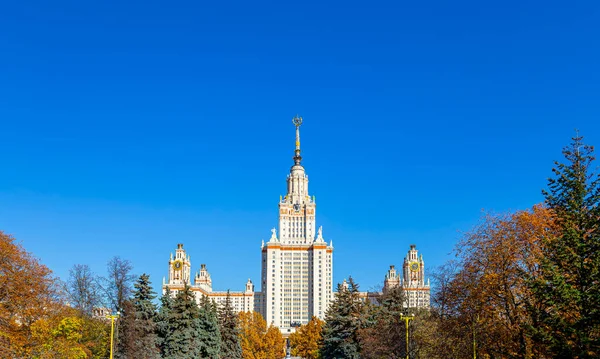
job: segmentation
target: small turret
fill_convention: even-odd
[[[196,274],[194,284],[207,292],[212,292],[212,281],[210,275],[207,270],[205,264],[201,264],[201,266],[200,271]]]
[[[250,293],[254,292],[254,286],[252,282],[249,278],[246,284],[246,293]]]

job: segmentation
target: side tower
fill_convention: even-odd
[[[179,243],[175,252],[175,256],[171,253],[169,261],[169,275],[167,284],[177,286],[181,286],[182,289],[185,284],[192,286],[191,279],[191,264],[190,257],[186,253],[183,247],[183,244]]]
[[[416,245],[412,244],[404,260],[403,267],[403,272],[402,285],[407,296],[407,304],[409,308],[417,308],[424,307],[428,308],[430,305],[430,285],[428,280],[425,284],[425,277],[423,256],[418,254],[418,250],[416,249]]]
[[[236,312],[246,312],[254,310],[255,306],[254,285],[250,279],[246,282],[244,291],[214,291],[212,287],[212,281],[210,273],[208,272],[206,264],[201,264],[200,270],[195,274],[193,284],[191,281],[191,264],[190,257],[183,248],[183,244],[178,244],[175,255],[171,254],[169,262],[169,273],[168,280],[163,278],[162,290],[163,294],[169,289],[173,297],[180,291],[184,289],[186,284],[188,285],[195,298],[196,302],[200,303],[202,297],[206,296],[218,305],[224,305],[229,296],[231,304]]]
[[[384,285],[383,290],[384,293],[388,291],[390,289],[396,287],[400,285],[400,276],[397,272],[394,265],[390,265],[390,268],[386,274],[384,281]]]
[[[257,307],[267,322],[280,328],[284,334],[290,332],[297,326],[307,323],[314,316],[323,319],[327,308],[332,298],[332,261],[333,245],[325,242],[322,233],[322,228],[316,229],[316,205],[315,198],[310,196],[308,190],[308,177],[301,163],[300,136],[301,117],[295,116],[293,120],[296,132],[294,163],[287,178],[287,194],[279,200],[279,238],[274,227],[270,240],[262,244],[261,291],[258,296]]]

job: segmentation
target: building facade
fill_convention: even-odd
[[[384,279],[384,292],[392,287],[402,286],[406,295],[407,300],[406,305],[409,308],[429,308],[430,304],[430,284],[428,279],[425,283],[425,266],[422,255],[419,255],[416,245],[412,244],[404,260],[402,268],[402,276],[397,272],[394,265],[391,265]]]
[[[206,296],[220,305],[224,305],[227,297],[227,291],[213,291],[211,277],[207,269],[205,264],[201,264],[200,270],[195,273],[193,284],[191,274],[191,262],[190,257],[183,248],[183,244],[178,244],[174,257],[171,253],[169,261],[169,273],[168,280],[163,277],[163,295],[168,287],[174,297],[178,291],[183,290],[186,284],[190,286],[190,288],[194,295],[197,303],[200,303],[202,296]],[[236,292],[230,291],[231,304],[236,312],[245,312],[254,310],[255,305],[254,298],[254,285],[249,278],[244,291]]]
[[[277,326],[284,333],[289,333],[297,326],[307,323],[314,316],[323,319],[333,295],[332,281],[333,267],[333,244],[325,242],[321,228],[316,228],[316,204],[314,196],[310,196],[308,188],[308,177],[301,163],[300,134],[301,117],[295,117],[293,121],[296,131],[294,163],[287,178],[287,194],[281,198],[278,205],[279,221],[279,237],[276,228],[272,229],[271,239],[261,245],[262,256],[261,275],[261,291],[256,294],[256,310],[260,312],[268,323]]]
[[[287,177],[287,192],[285,196],[280,196],[278,207],[279,218],[278,229],[272,228],[270,239],[261,245],[261,289],[255,293],[253,282],[248,278],[244,291],[230,292],[233,307],[238,312],[258,311],[268,323],[277,326],[285,336],[294,331],[296,327],[308,323],[313,316],[323,319],[328,308],[335,295],[333,280],[333,243],[325,241],[321,227],[316,226],[316,204],[315,197],[310,195],[308,187],[309,181],[302,160],[300,145],[300,127],[303,119],[296,116],[293,120],[296,138],[293,164]],[[193,276],[190,257],[183,248],[183,244],[178,244],[175,253],[170,255],[168,280],[163,278],[163,293],[169,288],[173,296],[189,284],[198,303],[204,295],[222,305],[226,301],[227,291],[213,291],[211,277],[204,263]],[[425,282],[425,267],[422,255],[419,255],[415,245],[411,245],[403,264],[400,274],[392,264],[385,277],[383,291],[400,286],[404,289],[407,297],[406,308],[430,308],[430,288],[429,281]],[[360,292],[362,300],[377,303],[381,292]]]

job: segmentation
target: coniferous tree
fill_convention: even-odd
[[[199,350],[201,358],[214,359],[219,359],[219,354],[221,351],[221,335],[218,322],[216,304],[210,300],[207,296],[203,296],[200,303],[199,324],[198,323],[199,331]]]
[[[135,312],[135,332],[134,353],[129,357],[143,359],[160,359],[158,344],[157,325],[155,320],[157,315],[156,306],[152,300],[156,297],[151,287],[151,283],[147,274],[142,274],[135,285],[133,304]]]
[[[326,312],[325,323],[323,327],[323,344],[321,350],[322,359],[360,359],[360,344],[359,331],[362,326],[364,305],[359,297],[358,285],[354,282],[352,278],[349,278],[347,289],[343,284],[338,284],[338,291],[334,300]]]
[[[163,357],[171,359],[195,359],[201,357],[200,349],[202,344],[200,340],[200,331],[199,322],[200,310],[191,291],[189,286],[186,284],[183,290],[177,292],[177,294],[168,313],[165,335],[162,343],[163,351]]]
[[[547,345],[551,356],[557,358],[598,358],[600,354],[600,188],[599,178],[592,166],[594,160],[593,147],[584,145],[581,137],[574,137],[572,143],[562,151],[568,163],[555,162],[556,166],[553,170],[555,177],[549,180],[548,190],[543,192],[548,207],[554,214],[559,234],[543,240],[542,244],[543,258],[539,266],[540,276],[531,280],[531,288],[538,304],[534,307],[534,322],[532,326],[535,340]]]
[[[221,337],[221,350],[220,359],[242,359],[242,351],[239,334],[238,321],[238,316],[233,309],[231,302],[231,295],[228,289],[225,305],[219,310],[219,325]]]
[[[160,350],[161,356],[165,357],[164,356],[164,344],[169,333],[168,330],[168,318],[173,305],[173,301],[172,294],[168,286],[163,295],[160,299],[161,305],[159,309],[158,313],[156,317],[156,321],[157,343]]]

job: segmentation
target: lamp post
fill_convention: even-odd
[[[120,312],[116,312],[118,313],[113,315],[108,315],[105,317],[111,319],[111,325],[110,344],[110,359],[113,359],[113,348],[114,328],[114,321],[120,317]]]
[[[409,317],[409,315],[402,315],[401,314],[400,319],[405,321],[406,325],[406,359],[409,359],[409,321],[414,319],[414,315],[412,313]]]
[[[477,323],[475,322],[479,320],[479,315],[477,315],[474,319],[472,325],[473,346],[473,359],[475,359],[477,358],[476,353],[476,343],[477,345],[476,339],[475,324]]]

